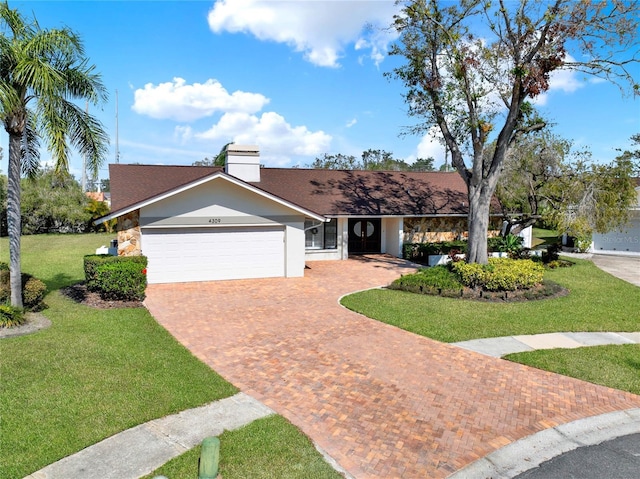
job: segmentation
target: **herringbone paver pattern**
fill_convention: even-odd
[[[252,280],[148,286],[146,304],[153,316],[193,353],[235,385],[261,401],[297,425],[356,478],[442,478],[498,448],[530,434],[581,418],[640,406],[640,397],[481,355],[415,335],[350,312],[337,304],[340,295],[388,283],[412,266],[392,258],[379,257],[337,262],[311,262],[303,278]]]

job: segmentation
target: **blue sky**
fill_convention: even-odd
[[[206,0],[196,1],[12,1],[8,4],[30,17],[34,14],[42,28],[68,26],[82,36],[88,56],[102,76],[111,98],[101,109],[91,111],[102,121],[111,138],[110,152],[99,178],[108,177],[107,163],[115,162],[116,114],[116,89],[118,100],[118,128],[120,163],[189,165],[202,158],[215,156],[226,142],[260,145],[262,161],[266,166],[305,166],[324,153],[359,155],[368,148],[392,151],[395,157],[411,162],[418,157],[434,157],[438,166],[444,162],[444,148],[429,137],[400,136],[403,127],[409,125],[400,83],[386,79],[382,73],[391,71],[398,60],[385,55],[392,33],[386,30],[396,9],[393,1],[303,1]],[[629,136],[640,132],[640,100],[622,96],[616,85],[587,81],[574,74],[563,73],[552,78],[552,89],[539,100],[540,111],[557,124],[554,131],[581,147],[588,146],[597,161],[610,161],[618,154],[614,149],[629,147]],[[0,140],[4,153],[0,170],[6,173],[7,136],[3,130]],[[71,163],[71,172],[80,179],[82,160],[76,156]],[[47,161],[49,154],[43,150],[42,160]]]

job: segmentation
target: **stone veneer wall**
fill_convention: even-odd
[[[134,211],[118,218],[117,223],[118,255],[121,256],[137,256],[141,255],[141,233],[139,223],[139,210]]]
[[[468,236],[467,217],[429,217],[425,218],[404,218],[404,243],[416,243],[437,242],[452,241],[461,239],[466,240]],[[490,220],[489,238],[500,234],[501,219],[493,217]]]

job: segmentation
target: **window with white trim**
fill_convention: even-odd
[[[333,218],[328,222],[322,223],[318,223],[312,220],[305,220],[305,249],[337,249],[337,219]]]

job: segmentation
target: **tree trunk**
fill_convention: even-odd
[[[467,255],[467,262],[471,263],[488,264],[488,252],[487,243],[491,201],[493,193],[482,181],[479,185],[468,184],[469,196],[469,208],[468,219],[469,233]]]
[[[20,181],[21,171],[21,143],[22,139],[19,134],[9,133],[9,154],[8,179],[7,214],[10,260],[10,274],[11,306],[23,308],[22,294],[20,241],[21,233],[20,197],[21,189]]]

